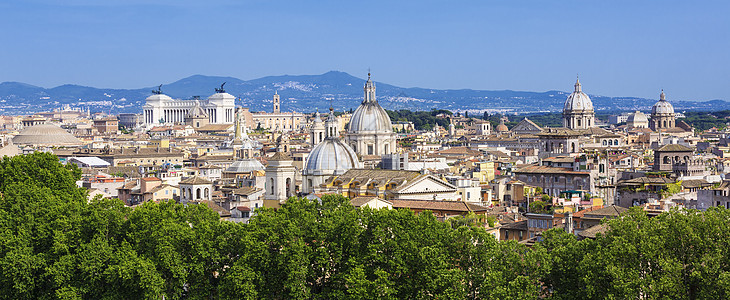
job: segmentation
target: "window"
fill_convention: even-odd
[[[373,145],[368,145],[367,147],[367,151],[368,155],[372,155],[374,154],[373,151],[374,153]]]
[[[508,240],[509,238],[509,230],[505,230],[505,240]]]

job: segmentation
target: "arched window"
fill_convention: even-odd
[[[670,162],[670,158],[669,156],[665,156],[663,159],[663,163],[665,164],[669,164]]]
[[[210,196],[209,192],[209,188],[206,187],[204,191],[204,195],[205,199],[208,199]]]
[[[607,141],[605,140],[604,139],[602,143],[604,147],[605,146],[607,145]]]
[[[270,178],[270,195],[274,195],[274,179],[272,178]]]
[[[312,179],[308,179],[307,181],[308,187],[310,192],[313,192],[313,184]]]
[[[663,122],[663,128],[666,128],[667,126],[667,122],[665,119]]]
[[[613,145],[613,141],[612,140],[608,140],[608,145],[611,146]]]
[[[201,190],[202,189],[198,188],[196,190],[196,198],[194,199],[201,199]]]
[[[578,152],[576,150],[576,145],[574,141],[571,145],[572,149],[571,148],[572,152],[571,150],[572,153]]]
[[[614,145],[617,146],[619,145],[619,140],[617,139],[614,140]]]
[[[579,118],[577,121],[577,126],[580,127],[581,125],[581,121]]]
[[[291,178],[287,178],[285,182],[286,186],[286,197],[290,197],[292,196],[291,191]]]

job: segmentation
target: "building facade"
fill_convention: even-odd
[[[197,101],[208,117],[208,123],[213,124],[232,124],[234,120],[235,97],[227,92],[222,88],[216,88],[216,93],[204,100],[195,99],[187,100],[174,99],[164,94],[159,90],[153,91],[153,95],[149,96],[145,101],[146,103],[143,107],[143,117],[145,126],[150,127],[157,125],[181,123],[185,122],[186,117],[195,106]]]

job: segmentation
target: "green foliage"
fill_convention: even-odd
[[[249,224],[220,221],[218,215],[204,205],[182,205],[172,202],[146,203],[131,210],[119,201],[99,198],[87,201],[85,191],[74,184],[81,174],[74,165],[62,166],[54,155],[39,153],[0,160],[0,299],[218,299],[527,299],[544,298],[567,299],[634,299],[638,298],[725,299],[730,297],[730,210],[714,207],[707,211],[677,210],[650,218],[640,209],[633,209],[620,218],[603,223],[611,229],[594,239],[579,240],[559,229],[548,230],[532,249],[512,241],[499,242],[483,228],[497,220],[471,214],[441,222],[429,212],[416,214],[409,210],[388,210],[356,209],[341,195],[326,195],[319,201],[291,197],[279,210],[260,208]]]
[[[419,111],[401,110],[394,111],[386,110],[388,114],[393,122],[413,122],[415,130],[430,130],[437,124],[442,127],[448,127],[450,121],[446,118],[437,118],[436,115],[443,114],[451,116],[452,114],[450,111],[446,110]]]
[[[660,192],[660,194],[662,198],[666,198],[672,195],[679,193],[682,189],[681,181],[679,181],[675,183],[669,183],[664,186]]]
[[[704,212],[693,210],[676,210],[650,219],[639,207],[631,210],[624,217],[606,222],[611,230],[594,240],[575,241],[573,237],[557,229],[544,234],[544,242],[538,244],[534,251],[543,252],[547,262],[544,275],[546,287],[553,290],[553,297],[560,299],[637,299],[675,298],[682,299],[727,299],[730,295],[728,283],[730,271],[730,254],[726,250],[730,239],[730,209],[712,208]]]
[[[532,201],[529,205],[529,212],[533,213],[546,214],[551,214],[552,212],[552,208],[549,202],[538,200],[536,201]],[[545,196],[548,196],[544,194],[543,199],[545,199],[544,195]]]
[[[686,118],[680,120],[684,121],[692,126],[696,129],[702,131],[707,130],[714,127],[721,130],[727,127],[728,120],[725,118],[730,117],[730,110],[720,110],[722,111],[704,112],[698,112],[692,111],[684,112]]]

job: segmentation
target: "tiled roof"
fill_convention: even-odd
[[[627,185],[648,184],[665,184],[672,183],[676,182],[672,179],[671,179],[664,177],[638,177],[640,178],[636,178],[627,180],[619,180],[618,185]]]
[[[655,150],[655,151],[660,152],[689,152],[694,151],[694,149],[683,145],[677,144],[669,144],[661,147]]]
[[[625,212],[629,209],[621,207],[614,205],[613,205],[584,213],[584,215],[598,216],[609,217],[616,217]]]
[[[523,221],[518,221],[502,225],[502,229],[507,229],[528,231],[527,220],[521,220]]]
[[[194,177],[190,177],[181,181],[180,180],[180,184],[196,185],[211,184],[212,184],[212,182],[208,180],[197,176],[192,176]]]
[[[365,204],[373,200],[374,199],[387,203],[392,204],[391,202],[380,198],[375,196],[359,196],[351,199],[350,202],[353,206],[358,207],[360,207]]]
[[[251,187],[240,187],[242,188],[235,189],[231,192],[235,195],[241,195],[248,196],[262,190],[261,188]]]
[[[578,233],[578,235],[584,238],[588,238],[595,239],[597,234],[604,234],[609,231],[610,228],[608,224],[600,224],[591,227]]]
[[[489,208],[460,201],[445,201],[423,200],[389,200],[392,202],[393,208],[405,208],[426,210],[439,211],[447,211],[468,212],[472,211],[476,212],[481,211],[488,211]]]
[[[581,133],[568,128],[564,128],[560,127],[562,128],[545,128],[542,132],[537,134],[539,136],[577,136],[581,135]]]
[[[565,174],[586,175],[590,175],[590,172],[574,171],[570,168],[555,167],[545,166],[538,166],[532,165],[530,166],[522,167],[512,172],[517,173],[530,173],[553,174]]]
[[[290,156],[283,152],[276,152],[272,157],[268,158],[268,161],[289,161],[293,160]]]

